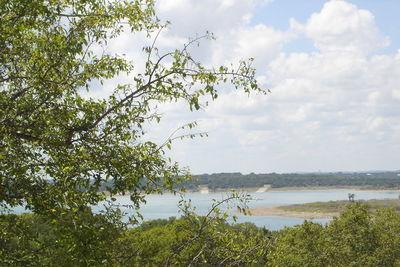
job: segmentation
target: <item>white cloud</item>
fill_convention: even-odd
[[[259,24],[254,26],[244,26],[237,28],[235,28],[221,36],[217,40],[213,45],[212,49],[213,57],[213,64],[219,64],[229,62],[236,62],[242,59],[255,58],[256,67],[261,68],[265,68],[269,62],[277,56],[280,52],[284,43],[286,42],[291,38],[290,34],[276,30],[272,27],[263,24]]]
[[[226,132],[236,140],[236,153],[250,158],[256,154],[258,159],[256,166],[247,162],[236,166],[247,171],[271,169],[295,170],[370,169],[376,166],[392,166],[398,156],[387,152],[399,147],[400,109],[398,109],[398,84],[400,84],[400,53],[383,55],[370,55],[373,50],[383,46],[387,41],[380,33],[370,12],[343,1],[332,1],[325,4],[321,12],[312,15],[305,25],[300,25],[302,32],[312,39],[319,51],[310,53],[281,53],[275,57],[282,48],[277,44],[276,50],[264,64],[268,64],[267,82],[273,93],[265,97],[251,95],[249,99],[237,92],[224,95],[207,111],[210,117],[222,118],[217,126],[227,129],[219,133]],[[248,41],[258,39],[243,37],[248,43],[249,51],[256,51],[257,56],[263,57],[263,50],[257,51],[257,42]],[[259,29],[269,29],[272,33],[281,35],[280,45],[292,37],[264,25]],[[246,49],[237,49],[236,55],[245,55]],[[381,157],[386,158],[388,162],[382,163]],[[226,137],[219,135],[221,143]],[[263,160],[269,159],[273,166]],[[258,32],[253,27],[251,33]]]
[[[215,32],[217,40],[211,43],[207,42],[194,52],[197,57],[208,64],[219,64],[253,56],[263,84],[272,90],[272,94],[265,96],[256,94],[248,96],[241,92],[224,90],[216,101],[200,113],[190,113],[183,103],[174,103],[160,107],[166,116],[162,123],[151,129],[152,136],[160,140],[177,127],[194,119],[199,120],[199,130],[209,131],[210,138],[177,143],[171,155],[184,165],[189,165],[194,172],[233,171],[252,172],[318,170],[345,170],[391,168],[400,160],[400,111],[398,107],[400,100],[400,51],[394,54],[378,54],[378,49],[388,44],[388,38],[383,36],[377,27],[373,14],[345,1],[328,1],[319,12],[312,14],[304,24],[291,19],[291,27],[286,31],[278,30],[267,24],[250,24],[256,7],[269,1],[243,0],[200,1],[190,0],[161,0],[157,7],[161,18],[173,20],[171,28],[160,36],[160,49],[171,49],[182,44],[186,37],[209,30]],[[283,45],[288,42],[296,42],[296,33],[298,38],[310,38],[318,50],[313,52],[286,53]],[[114,47],[124,51],[140,62],[138,39],[125,37]]]
[[[400,89],[396,89],[392,90],[392,95],[394,99],[400,100]]]
[[[319,13],[313,13],[304,26],[294,20],[291,21],[292,28],[300,32],[304,32],[308,37],[312,39],[316,47],[323,52],[332,51],[343,51],[368,53],[378,48],[388,45],[389,39],[382,36],[377,28],[373,14],[367,10],[357,8],[357,6],[342,0],[333,0],[327,2]]]
[[[223,0],[219,1],[211,0],[204,0],[200,1],[196,0],[161,0],[157,2],[157,8],[159,17],[164,20],[168,20],[172,22],[174,32],[180,35],[188,37],[194,34],[201,34],[206,31],[210,31],[217,34],[225,32],[225,30],[234,28],[240,26],[244,23],[248,22],[249,18],[255,6],[265,2],[261,0]]]

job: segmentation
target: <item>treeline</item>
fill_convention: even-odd
[[[183,186],[191,190],[197,190],[202,186],[208,186],[211,190],[220,189],[232,189],[261,187],[265,185],[269,185],[273,188],[292,187],[307,187],[330,186],[355,186],[377,188],[400,188],[400,179],[399,172],[395,172],[351,173],[344,173],[340,172],[334,173],[307,173],[303,174],[295,173],[280,174],[276,173],[262,174],[250,174],[244,175],[240,173],[224,173],[210,174],[194,175],[193,180],[183,184]]]
[[[195,266],[400,266],[400,214],[391,209],[383,209],[373,213],[369,212],[366,206],[358,203],[348,205],[342,214],[325,226],[317,223],[307,222],[295,227],[288,227],[280,231],[270,231],[264,228],[259,228],[250,223],[236,224],[229,224],[223,219],[208,220],[204,217],[189,215],[176,219],[150,221],[134,228],[123,228],[112,222],[112,218],[93,214],[88,210],[81,210],[74,214],[66,213],[57,215],[59,219],[54,221],[48,216],[42,216],[34,214],[16,215],[0,215],[0,266],[186,266],[190,265]]]

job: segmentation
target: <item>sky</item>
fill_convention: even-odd
[[[196,130],[209,132],[209,137],[175,142],[169,155],[183,166],[187,166],[194,173],[239,172],[243,173],[396,170],[400,168],[400,17],[397,12],[400,8],[400,0],[334,0],[328,1],[314,0],[158,0],[157,5],[157,15],[162,20],[168,20],[172,23],[159,39],[158,45],[162,50],[181,46],[189,38],[211,30],[217,39],[212,42],[206,41],[193,51],[194,55],[207,65],[219,65],[254,56],[257,78],[262,86],[271,90],[269,95],[253,94],[249,96],[232,88],[222,88],[218,99],[199,112],[190,112],[187,106],[182,103],[173,103],[159,107],[164,116],[160,124],[149,127],[147,136],[159,142],[168,137],[173,130],[186,123],[196,120],[199,126]],[[110,44],[112,50],[124,51],[127,55],[140,61],[139,36],[125,35]],[[108,89],[101,89],[97,94],[105,94]]]

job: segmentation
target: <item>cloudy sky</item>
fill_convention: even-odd
[[[150,136],[160,140],[168,136],[171,131],[183,124],[195,120],[199,122],[199,130],[208,132],[210,137],[176,142],[171,153],[173,158],[196,173],[231,172],[238,171],[243,173],[256,172],[339,171],[384,170],[400,169],[400,18],[398,14],[400,1],[396,0],[334,0],[330,1],[316,0],[159,0],[157,6],[159,18],[173,22],[169,30],[163,33],[159,41],[159,46],[166,48],[178,47],[189,37],[209,31],[213,32],[218,39],[213,42],[205,42],[194,52],[205,64],[218,64],[237,61],[242,58],[254,57],[259,81],[265,87],[270,89],[272,93],[265,96],[255,94],[250,96],[234,90],[224,90],[216,101],[200,112],[190,113],[187,107],[174,103],[161,108],[165,116],[161,124],[149,130]],[[113,45],[134,57],[141,49],[135,49],[138,37],[125,37]]]

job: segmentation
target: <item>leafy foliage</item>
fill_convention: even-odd
[[[391,209],[381,209],[374,213],[370,213],[365,205],[354,203],[347,207],[343,213],[325,226],[310,222],[305,222],[301,225],[286,228],[275,233],[249,223],[237,224],[230,224],[220,217],[184,216],[179,219],[174,218],[151,221],[130,229],[116,226],[114,219],[92,214],[87,210],[78,214],[84,229],[76,232],[70,216],[62,216],[63,227],[41,215],[4,215],[0,217],[0,264],[7,266],[24,266],[28,265],[51,266],[129,266],[160,265],[181,266],[185,265],[228,266],[258,265],[275,266],[398,266],[400,262],[400,214]],[[209,220],[210,223],[200,231],[202,222]]]
[[[307,222],[302,225],[282,230],[278,235],[274,246],[269,256],[271,266],[345,266],[398,266],[400,263],[400,214],[392,209],[382,209],[377,213],[371,214],[368,210],[367,206],[359,203],[348,205],[344,212],[325,227],[315,223]]]
[[[123,234],[123,228],[117,215],[113,218],[102,215],[93,215],[90,210],[86,209],[75,213],[60,213],[52,219],[47,216],[31,214],[15,215],[0,215],[0,265],[5,266],[84,266],[103,265],[109,262],[111,255],[111,249],[115,243],[117,238]]]
[[[123,238],[124,245],[120,246],[127,250],[120,251],[129,260],[122,262],[122,265],[147,265],[151,264],[160,265],[193,265],[206,264],[211,266],[222,265],[265,264],[270,236],[268,232],[258,228],[251,224],[239,224],[231,226],[221,221],[208,228],[195,240],[192,238],[198,234],[194,229],[191,221],[186,218],[181,219],[170,221],[167,224],[144,229],[139,227],[128,231]],[[192,240],[193,242],[186,243],[188,240]]]
[[[201,96],[217,97],[217,84],[230,83],[246,92],[261,91],[254,77],[255,73],[250,61],[244,61],[231,68],[224,66],[207,68],[190,55],[190,48],[205,38],[213,38],[209,33],[190,40],[181,48],[162,54],[156,48],[158,34],[166,27],[155,17],[153,0],[111,1],[91,0],[87,1],[1,0],[0,5],[1,24],[0,29],[0,176],[0,202],[9,205],[24,205],[35,212],[45,214],[54,209],[59,210],[67,209],[76,210],[84,206],[96,204],[106,196],[98,191],[104,183],[110,182],[112,187],[107,188],[111,195],[131,191],[133,205],[138,206],[143,200],[143,194],[172,189],[179,180],[187,178],[188,173],[164,155],[174,137],[161,144],[145,140],[144,123],[158,122],[161,118],[154,108],[157,103],[185,100],[193,111],[201,108]],[[108,41],[122,34],[146,33],[152,44],[143,48],[144,73],[134,72],[134,64],[127,58],[107,50]],[[118,84],[110,96],[102,100],[83,96],[84,91],[92,92],[106,81],[120,76],[127,75],[132,82]],[[183,127],[192,128],[195,124],[191,123]]]
[[[0,204],[3,209],[20,205],[32,211],[31,215],[1,215],[1,263],[12,265],[46,265],[59,266],[108,264],[109,252],[125,229],[119,211],[111,203],[103,214],[93,214],[90,207],[107,199],[113,201],[113,195],[130,192],[133,207],[138,208],[147,194],[167,190],[173,191],[176,184],[190,175],[164,154],[176,137],[172,135],[162,145],[147,140],[144,124],[160,122],[161,117],[154,107],[160,103],[182,101],[187,103],[192,111],[202,108],[203,98],[216,99],[218,86],[227,82],[248,93],[253,91],[264,92],[258,86],[250,59],[231,66],[207,67],[190,55],[190,49],[204,39],[212,39],[210,32],[190,40],[182,47],[162,54],[157,48],[157,38],[166,25],[160,22],[154,12],[154,0],[113,1],[91,0],[33,0],[0,1]],[[134,65],[127,57],[108,50],[108,43],[120,35],[144,33],[148,39],[143,51],[143,66]],[[100,99],[87,96],[108,81],[117,81],[120,76],[129,77],[129,82],[117,84],[110,95]],[[197,123],[190,123],[178,129],[192,129]],[[193,138],[196,134],[190,133],[188,137]],[[104,185],[107,193],[101,190]]]

